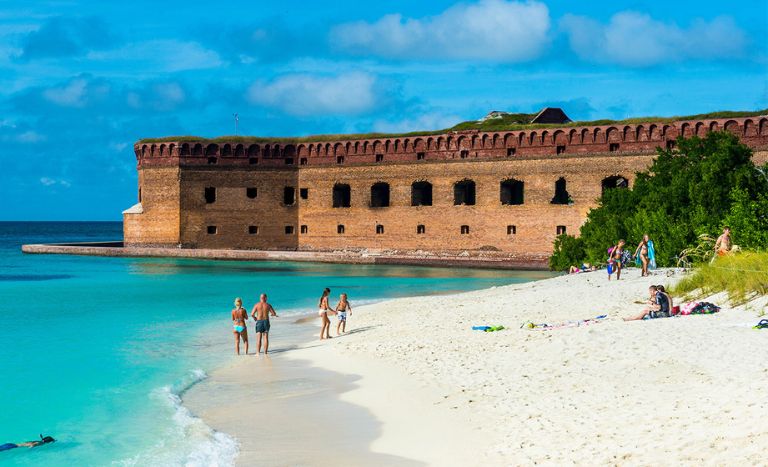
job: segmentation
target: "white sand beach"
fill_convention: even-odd
[[[266,358],[253,356],[239,359],[185,396],[185,403],[215,428],[234,435],[242,446],[238,465],[558,465],[764,465],[768,439],[768,364],[768,331],[751,329],[768,302],[766,296],[736,309],[726,306],[718,314],[629,322],[620,319],[641,311],[650,284],[674,282],[664,270],[640,279],[638,270],[629,270],[621,281],[607,281],[603,271],[454,295],[398,299],[355,309],[349,321],[350,334],[327,341],[311,341]],[[591,325],[550,330],[520,329],[523,322],[553,323],[605,315],[609,318]],[[504,331],[488,333],[471,330],[472,325],[505,325]],[[275,349],[286,347],[275,338]],[[723,296],[710,299],[724,305]]]

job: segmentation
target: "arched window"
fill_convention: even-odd
[[[351,206],[351,190],[349,184],[336,184],[333,188],[333,208],[347,208]]]
[[[500,183],[500,200],[502,205],[520,205],[524,204],[524,182],[513,179],[505,180]]]
[[[555,186],[555,194],[551,202],[553,204],[559,204],[563,205],[572,203],[569,193],[567,191],[566,179],[561,177],[556,181]]]
[[[379,182],[371,185],[371,191],[370,206],[375,208],[384,207],[388,207],[390,204],[390,188],[389,183]]]
[[[471,180],[462,180],[454,184],[454,205],[475,205],[476,197],[475,186],[475,182]]]
[[[412,182],[412,206],[432,206],[432,184],[423,180],[418,182]]]

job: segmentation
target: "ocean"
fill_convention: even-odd
[[[283,319],[313,313],[322,288],[331,287],[335,299],[340,291],[348,292],[352,306],[393,297],[456,292],[529,281],[552,276],[545,272],[273,262],[237,262],[166,259],[111,258],[21,254],[20,246],[25,243],[121,240],[121,222],[0,222],[0,443],[34,440],[41,434],[56,437],[57,443],[33,449],[22,448],[0,452],[0,464],[13,466],[132,465],[231,465],[237,453],[237,443],[228,434],[216,432],[184,407],[181,397],[186,389],[205,378],[207,372],[233,359],[233,340],[229,315],[234,297],[240,296],[249,310],[260,292],[265,292]],[[274,342],[271,350],[278,350],[281,343]]]

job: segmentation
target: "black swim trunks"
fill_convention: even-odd
[[[270,329],[270,323],[269,319],[265,319],[267,320],[256,320],[255,327],[255,332],[258,333],[268,333]]]

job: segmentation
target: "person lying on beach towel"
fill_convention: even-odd
[[[578,267],[574,265],[570,266],[569,270],[569,274],[574,274],[584,272],[596,271],[597,267],[593,265],[590,265],[590,263],[584,263],[579,267]]]
[[[37,441],[30,441],[19,443],[8,443],[0,444],[0,451],[5,451],[21,447],[26,447],[31,448],[40,446],[46,444],[55,442],[55,439],[49,436],[44,436],[40,435],[41,440]]]
[[[644,309],[640,314],[625,318],[624,321],[639,320],[662,318],[670,317],[670,302],[669,297],[666,293],[659,291],[657,286],[648,287],[654,302]]]

